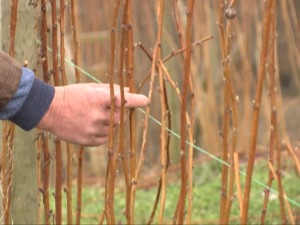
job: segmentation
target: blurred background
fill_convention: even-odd
[[[194,129],[194,196],[193,221],[199,223],[218,223],[217,209],[220,198],[221,169],[222,163],[217,159],[222,157],[222,133],[224,109],[224,81],[222,52],[218,22],[219,1],[195,0],[192,39],[195,43],[212,35],[213,38],[193,47],[191,63],[191,77],[195,92],[188,95],[195,95],[195,120],[192,125]],[[284,178],[285,191],[296,201],[300,202],[299,187],[299,176],[285,141],[289,139],[294,155],[299,161],[300,154],[298,148],[300,141],[300,51],[300,0],[282,0],[276,1],[276,92],[279,139],[283,160],[282,174]],[[230,64],[232,82],[238,109],[237,144],[236,149],[241,167],[244,172],[248,155],[253,109],[253,100],[255,95],[260,58],[265,1],[260,0],[236,1],[236,17],[232,21],[231,50],[226,63]],[[110,52],[112,21],[115,1],[75,0],[75,13],[79,43],[79,62],[81,82],[96,82],[109,83],[108,75],[111,58]],[[161,171],[160,147],[161,117],[161,109],[158,79],[155,79],[151,108],[145,160],[138,186],[136,206],[138,217],[136,221],[144,223],[147,219],[155,198],[155,192]],[[135,45],[134,50],[134,78],[137,92],[148,95],[149,89],[149,72],[151,68],[151,61],[145,52],[152,54],[157,34],[156,1],[144,0],[133,0],[133,36]],[[83,157],[83,198],[82,217],[87,224],[98,220],[98,215],[103,208],[104,189],[107,161],[107,145],[95,148],[86,148]],[[165,207],[167,222],[171,221],[180,186],[180,140],[177,136],[180,132],[180,104],[175,89],[166,81],[167,94],[171,115],[172,128],[170,146],[170,155],[172,163],[167,175],[168,197]],[[263,92],[259,122],[255,169],[256,183],[261,183],[254,191],[253,200],[261,199],[265,189],[262,183],[267,183],[271,123],[271,109],[269,91],[269,76],[267,72]],[[173,1],[165,0],[162,41],[162,58],[169,57],[173,51],[181,49],[174,17]],[[66,53],[66,70],[69,84],[75,83],[72,42],[72,31],[70,17],[70,2],[66,1],[65,49]],[[172,78],[181,90],[184,71],[184,57],[182,53],[172,57],[165,64]],[[116,188],[117,216],[124,218],[122,214],[125,206],[124,192],[125,186],[121,163],[117,163]],[[137,151],[139,156],[142,139],[144,114],[142,110],[137,110],[136,132],[137,136]],[[186,27],[186,0],[177,0],[178,14],[184,31]],[[117,19],[116,38],[116,60],[120,54],[122,8]],[[55,148],[53,143],[54,137],[50,135],[51,145],[51,183],[53,188],[55,183]],[[48,55],[49,65],[51,65],[51,6],[47,4],[49,50]],[[73,146],[73,164],[74,188],[76,184],[78,161],[78,146]],[[258,200],[259,204],[251,208],[251,222],[258,223],[262,208]],[[270,221],[274,218],[280,218],[278,201],[271,206]],[[239,210],[235,200],[232,221],[239,222]],[[129,153],[129,126],[126,122],[125,150]],[[63,154],[63,181],[66,182],[66,154]],[[36,67],[37,75],[41,77],[41,62],[37,61]],[[293,210],[296,220],[300,221],[299,207]],[[8,18],[9,12],[2,9],[3,17]],[[41,14],[37,9],[35,18],[38,22]],[[116,71],[114,75],[116,84],[118,80]],[[39,22],[36,26],[38,37]],[[229,141],[229,149],[233,143]],[[59,2],[56,9],[60,10]],[[115,69],[119,68],[116,62]],[[277,195],[272,196],[278,200]],[[234,132],[231,128],[230,135]]]
[[[223,71],[221,47],[217,22],[218,18],[218,1],[204,1],[200,0],[195,2],[194,17],[193,41],[195,42],[212,35],[212,39],[193,49],[191,73],[194,85],[196,98],[195,115],[195,144],[212,154],[220,157],[222,140],[219,135],[222,128],[223,102]],[[232,46],[230,57],[230,64],[232,68],[232,78],[238,101],[238,139],[237,150],[242,158],[247,151],[252,113],[252,100],[254,96],[258,70],[261,42],[264,1],[255,0],[253,1],[237,1],[236,6],[237,15],[233,23]],[[277,91],[279,108],[278,115],[281,139],[284,135],[288,135],[294,144],[299,144],[300,122],[300,100],[299,96],[300,86],[300,56],[299,52],[300,38],[299,15],[300,1],[277,1],[277,57],[276,73]],[[87,1],[76,1],[77,30],[80,43],[79,50],[80,59],[79,66],[102,82],[108,82],[107,75],[110,62],[110,34],[114,5],[114,1],[105,1],[89,0]],[[155,43],[157,22],[154,1],[135,1],[133,3],[133,21],[134,43],[140,43],[150,54]],[[173,6],[172,1],[166,1],[162,44],[163,58],[169,56],[173,50],[180,49],[179,39],[173,17]],[[265,84],[259,129],[258,144],[259,154],[268,154],[268,147],[270,127],[270,107],[267,82]],[[147,82],[140,88],[141,84],[149,72],[151,62],[142,50],[137,45],[134,50],[134,77],[138,91],[147,95],[149,87]],[[149,130],[146,165],[152,168],[159,159],[159,154],[160,126],[151,120]],[[105,172],[106,159],[104,151],[86,151],[87,168],[86,172],[92,175],[101,175]],[[167,84],[170,108],[172,115],[172,130],[179,134],[180,124],[180,105],[174,89]],[[169,72],[180,87],[183,74],[183,55],[175,55],[166,64]],[[178,147],[181,140],[172,135],[170,148],[173,164],[179,163]],[[155,118],[160,118],[159,92],[154,90],[154,96],[151,108],[151,115]],[[72,58],[71,33],[71,27],[67,25],[66,46],[67,58]],[[179,13],[184,26],[186,21],[186,1],[178,1]],[[72,74],[73,69],[71,65],[68,74],[70,83],[74,82],[75,78]],[[82,73],[82,82],[95,82],[90,78]],[[206,159],[206,156],[195,151],[195,159]],[[138,123],[137,134],[142,136],[142,123]],[[117,28],[117,44],[120,36],[120,27]],[[122,19],[120,15],[117,23],[119,27]],[[142,120],[143,113],[139,113],[139,120]],[[119,54],[117,45],[116,56]]]

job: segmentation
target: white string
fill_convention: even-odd
[[[230,163],[226,162],[212,154],[198,146],[186,140],[186,143],[191,146],[196,150],[201,152],[206,155],[222,164],[227,166],[230,167]],[[74,64],[73,61],[65,58],[64,61],[68,63],[73,66],[85,75],[98,83],[102,83],[101,81],[80,67]],[[272,188],[271,188],[263,182],[259,180],[254,177],[252,177],[252,181],[256,183],[264,188],[269,190],[277,195],[279,195],[278,191]],[[300,203],[299,203],[285,195],[284,197],[287,201],[296,206],[300,207]],[[168,128],[165,129],[172,134],[175,138],[181,139],[181,137],[179,134]],[[161,122],[149,114],[149,118],[153,121],[160,126],[162,126]],[[240,170],[239,171],[240,174],[246,177],[246,173],[244,171]],[[145,114],[144,110],[140,108],[137,109],[142,113]],[[49,47],[47,47],[49,52],[53,50]],[[41,44],[40,40],[35,41],[39,44]],[[60,57],[60,54],[57,55]]]

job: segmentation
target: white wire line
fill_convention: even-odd
[[[212,154],[200,147],[186,140],[186,143],[191,146],[196,150],[199,151],[222,164],[227,166],[230,167],[230,163],[226,162]],[[104,83],[80,67],[74,64],[72,60],[65,58],[64,61],[80,71],[83,74],[98,83]],[[269,190],[274,193],[274,194],[279,195],[278,191],[272,188],[271,188],[263,182],[259,180],[254,177],[252,177],[252,181],[257,184],[264,188]],[[284,198],[290,203],[296,206],[300,207],[300,203],[292,199],[285,195]],[[165,129],[172,134],[175,138],[181,139],[181,137],[179,134],[168,128]],[[161,122],[154,117],[150,115],[149,114],[149,118],[157,124],[157,125],[162,126]],[[246,172],[243,171],[239,169],[239,173],[244,176],[246,176]],[[144,110],[140,108],[137,109],[142,113],[145,114]],[[49,47],[47,47],[48,51],[52,52],[52,49]],[[36,40],[37,43],[40,44],[42,43],[38,40]],[[60,57],[60,54],[57,55]]]

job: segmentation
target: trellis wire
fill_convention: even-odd
[[[215,160],[221,164],[230,167],[230,164],[226,162],[212,154],[200,147],[186,140],[186,144],[192,146],[195,150],[199,151],[204,154]],[[103,82],[93,76],[82,68],[76,65],[72,62],[72,60],[66,58],[63,60],[69,64],[80,71],[80,72],[94,81],[98,83],[103,83]],[[259,180],[255,178],[252,178],[253,182],[259,185],[264,188],[269,190],[278,196],[279,192],[272,188],[269,188],[266,184]],[[300,207],[300,202],[298,202],[292,199],[287,196],[284,196],[287,201],[296,206]],[[171,130],[166,127],[166,130],[172,134],[175,138],[181,139],[181,136],[177,133],[175,131]],[[150,115],[149,114],[149,118],[153,121],[160,126],[161,126],[161,122],[154,117]],[[246,172],[239,170],[240,174],[246,177]],[[142,113],[145,114],[144,110],[140,108],[137,109]],[[42,43],[38,40],[35,41],[39,44],[41,44]],[[53,50],[49,47],[48,46],[48,51],[52,51]],[[60,57],[60,54],[57,55]]]

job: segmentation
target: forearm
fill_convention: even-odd
[[[0,64],[0,80],[2,81],[0,84],[0,90],[2,90],[0,97],[0,101],[3,105],[0,111],[0,120],[10,120],[25,130],[29,130],[36,126],[37,124],[42,118],[48,109],[52,101],[54,94],[54,88],[46,83],[40,81],[34,77],[34,73],[30,70],[26,68],[22,68],[18,63],[4,53],[0,52],[1,59]]]
[[[34,77],[31,87],[26,94],[26,98],[23,98],[23,100],[18,102],[19,109],[17,111],[15,107],[15,113],[9,117],[9,120],[16,124],[25,130],[29,130],[33,128],[37,125],[49,108],[54,96],[55,89],[51,86],[35,78]],[[33,76],[33,72],[27,69],[23,69],[22,76]],[[22,93],[21,96],[16,96],[16,100],[19,98],[25,96]],[[13,99],[10,101],[14,101],[14,97]],[[19,83],[22,84],[22,82]]]

